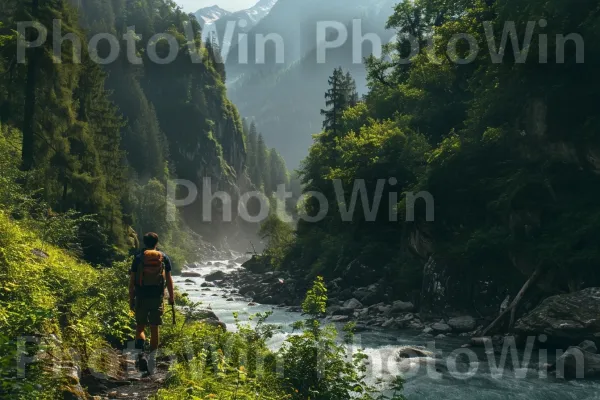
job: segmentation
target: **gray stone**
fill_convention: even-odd
[[[596,345],[593,341],[587,340],[579,344],[577,347],[581,348],[584,351],[595,354],[599,351],[598,350]]]
[[[363,308],[363,305],[357,299],[353,298],[348,300],[344,303],[344,308],[353,308],[351,309]]]
[[[207,275],[205,278],[205,279],[207,282],[211,282],[219,280],[224,280],[227,275],[225,272],[221,271],[216,271],[212,273]]]
[[[450,332],[452,329],[450,326],[444,323],[438,323],[440,322],[433,324],[431,327],[434,331],[444,333]]]
[[[344,315],[336,315],[331,318],[332,322],[344,322],[349,320],[349,317]]]
[[[546,299],[532,311],[517,321],[515,331],[526,336],[535,336],[541,334],[547,334],[549,343],[570,344],[580,343],[585,340],[594,339],[594,332],[600,332],[600,287],[586,289],[572,293],[553,296]]]
[[[410,302],[396,301],[392,304],[391,311],[391,312],[395,313],[404,312],[410,312],[414,310],[414,305]]]
[[[452,329],[453,331],[460,332],[469,332],[474,330],[476,326],[476,321],[473,317],[469,316],[461,316],[459,317],[452,318],[448,320],[448,324]]]
[[[557,359],[556,363],[549,369],[556,373],[557,378],[567,378],[565,379],[584,378],[588,379],[600,377],[600,355],[585,351],[578,347],[573,346],[568,348],[566,352],[562,356]]]
[[[198,272],[192,271],[184,271],[181,273],[181,277],[187,278],[190,277],[199,277],[203,276]]]
[[[397,355],[397,359],[416,358],[426,357],[429,358],[435,358],[435,354],[429,350],[425,348],[417,346],[402,346],[398,351]]]
[[[346,316],[352,316],[355,310],[354,308],[346,307],[339,307],[331,313],[335,316],[341,315]]]

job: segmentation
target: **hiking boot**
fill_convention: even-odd
[[[142,372],[148,372],[148,361],[147,356],[143,353],[142,352],[139,356],[138,361],[138,369]]]

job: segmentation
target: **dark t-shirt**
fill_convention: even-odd
[[[138,265],[140,265],[142,260],[142,256],[145,250],[149,250],[147,249],[144,250],[137,255],[135,256],[131,266],[130,273],[136,273],[137,271]],[[163,256],[163,261],[165,266],[165,270],[167,273],[171,273],[172,269],[172,265],[170,260],[168,256],[163,252],[157,249],[157,251],[161,252]]]

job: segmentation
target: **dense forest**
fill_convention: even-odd
[[[324,131],[318,136],[300,170],[305,192],[324,193],[329,207],[326,216],[317,222],[298,221],[297,231],[268,249],[275,265],[300,278],[322,275],[329,281],[341,278],[345,287],[359,288],[378,284],[381,297],[412,301],[422,312],[440,316],[455,309],[492,316],[507,294],[514,298],[531,276],[537,280],[522,302],[531,308],[550,295],[569,293],[600,284],[597,266],[600,256],[594,243],[600,228],[596,199],[600,185],[598,165],[598,114],[595,106],[600,94],[598,86],[591,83],[600,53],[597,43],[591,39],[579,44],[572,36],[562,45],[559,35],[577,34],[584,38],[596,38],[600,28],[597,2],[545,1],[455,1],[423,0],[398,4],[387,25],[401,39],[387,48],[383,59],[367,59],[369,92],[357,103],[351,80],[340,68],[333,73],[326,99]],[[303,211],[309,216],[317,216],[323,205],[310,196]],[[466,40],[452,41],[458,35],[471,35],[479,51],[471,52]],[[515,39],[503,33],[506,22],[515,21]],[[418,54],[406,39],[410,35],[418,40]],[[525,45],[527,27],[534,28],[530,45]],[[360,179],[369,202],[363,203]],[[357,206],[348,216],[344,211],[353,203]],[[493,30],[491,38],[486,35],[484,25]],[[453,42],[457,52],[448,51]],[[332,182],[339,179],[339,191]]]
[[[22,170],[31,172],[25,182],[28,187],[44,188],[39,195],[55,211],[72,211],[85,215],[95,215],[98,225],[88,226],[80,232],[92,242],[113,244],[112,248],[96,248],[91,243],[83,247],[86,259],[95,263],[106,263],[131,246],[135,232],[157,231],[165,240],[168,249],[182,260],[193,250],[195,237],[177,221],[166,220],[166,188],[168,179],[188,179],[202,189],[202,177],[210,177],[215,188],[235,193],[255,187],[267,192],[272,185],[287,182],[287,170],[276,150],[268,149],[261,137],[243,122],[235,107],[226,97],[224,68],[219,51],[211,41],[202,42],[199,24],[169,2],[84,1],[80,2],[55,1],[26,3],[15,1],[4,6],[2,25],[5,33],[3,37],[0,91],[1,119],[5,127],[23,131]],[[52,40],[28,51],[26,66],[17,61],[15,22],[35,19],[48,29],[48,38],[54,35],[52,20],[61,16],[60,34],[64,37],[75,37],[84,44],[81,56],[74,49],[74,40],[65,40],[58,54]],[[135,46],[119,53],[115,61],[102,67],[92,60],[106,58],[111,54],[106,41],[99,41],[96,54],[89,55],[86,43],[97,33],[131,37]],[[156,64],[147,50],[155,33],[171,32],[179,43],[179,51],[171,63]],[[181,211],[190,226],[210,240],[231,234],[235,229],[202,226],[200,201]],[[159,40],[154,46],[156,55],[162,60],[169,54],[167,40]],[[186,28],[191,29],[193,44],[187,45]],[[201,58],[201,63],[191,63],[194,55]],[[62,58],[62,63],[53,63],[53,57]],[[107,240],[92,240],[100,234]],[[131,63],[132,53],[138,61]],[[137,32],[127,31],[134,25]],[[26,35],[36,35],[30,29]]]

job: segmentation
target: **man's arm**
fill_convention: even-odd
[[[169,296],[169,303],[170,305],[174,304],[174,285],[172,277],[171,272],[167,272],[166,274],[166,278],[167,288]]]
[[[129,300],[130,308],[132,309],[134,308],[135,300],[135,272],[131,272],[130,274],[129,289]]]
[[[137,267],[137,257],[134,257],[130,271],[129,290],[129,301],[130,307],[133,311],[134,308],[135,302],[135,283]]]

